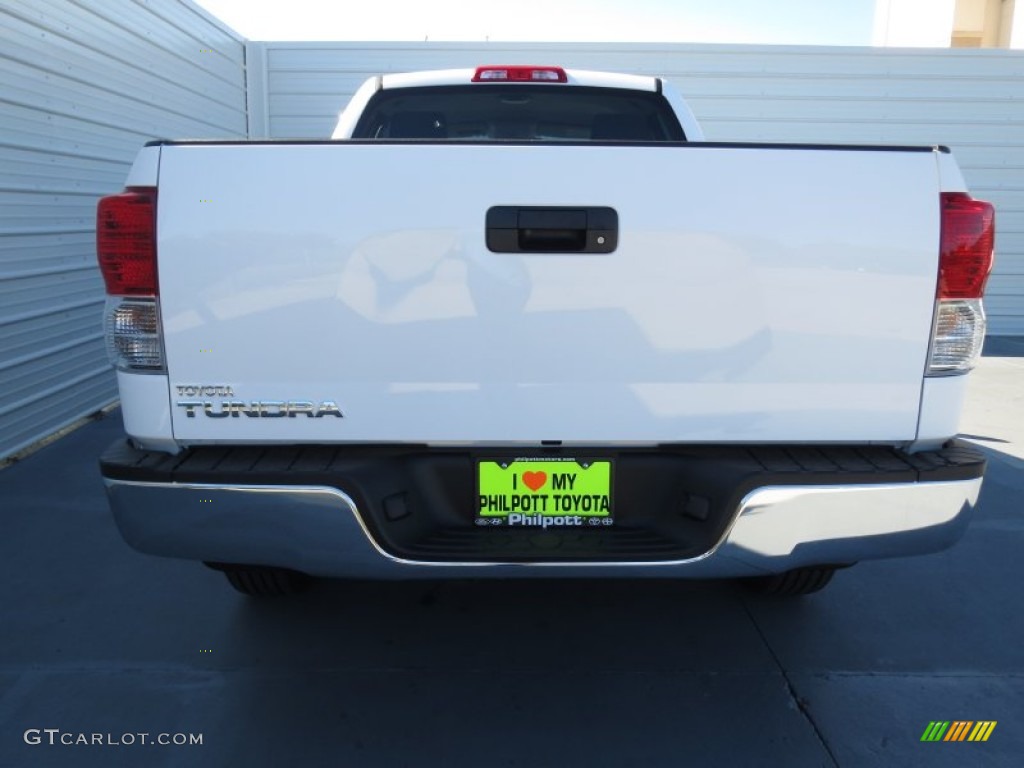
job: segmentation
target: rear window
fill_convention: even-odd
[[[611,141],[652,142],[685,141],[685,134],[662,94],[624,89],[546,85],[473,85],[462,86],[400,88],[379,91],[369,102],[354,131],[353,139],[447,140],[456,141]]]

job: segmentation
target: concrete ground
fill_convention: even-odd
[[[687,582],[324,583],[296,599],[251,601],[231,591],[222,576],[198,565],[138,555],[122,543],[106,507],[95,458],[121,431],[118,414],[90,424],[0,473],[0,628],[0,766],[668,766],[1018,766],[1024,753],[1024,559],[1022,358],[987,357],[974,377],[962,431],[977,437],[992,458],[979,507],[964,540],[948,552],[911,559],[864,563],[840,574],[824,593],[792,602],[753,598],[731,583]],[[998,720],[986,743],[921,743],[921,735],[932,720]],[[203,745],[141,745],[141,732],[154,741],[161,734],[201,734]],[[95,733],[116,744],[59,744]]]
[[[999,337],[987,339],[979,374],[972,376],[969,383],[969,396],[962,416],[961,433],[974,439],[980,445],[992,448],[1003,458],[1011,457],[1020,460],[1018,466],[1024,470],[1024,337]]]

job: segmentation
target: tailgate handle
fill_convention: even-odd
[[[500,253],[540,252],[555,253],[610,253],[616,249],[618,236],[618,213],[610,207],[543,207],[495,206],[488,210],[486,216],[486,244],[490,251]]]

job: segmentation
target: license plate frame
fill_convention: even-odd
[[[614,458],[541,457],[490,458],[478,458],[474,463],[475,490],[473,515],[476,526],[542,530],[552,528],[586,529],[605,528],[614,526]]]

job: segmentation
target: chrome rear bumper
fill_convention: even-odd
[[[868,559],[927,553],[947,548],[960,538],[978,498],[982,477],[949,481],[844,485],[793,485],[760,487],[744,497],[723,537],[708,552],[689,559],[651,562],[426,562],[404,559],[388,553],[375,541],[352,497],[330,486],[260,485],[134,481],[108,478],[104,478],[115,520],[126,541],[139,552],[204,561],[286,567],[325,577],[392,578],[602,576],[664,576],[706,578],[751,576],[815,564],[846,564]]]

